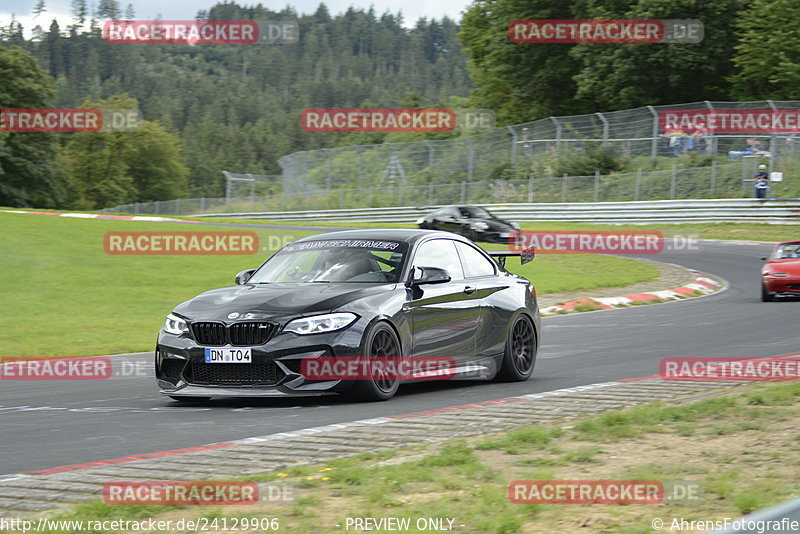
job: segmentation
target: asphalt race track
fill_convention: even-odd
[[[800,352],[797,322],[800,298],[763,304],[759,298],[760,257],[768,253],[772,245],[703,241],[700,253],[664,254],[651,258],[679,264],[722,278],[731,285],[727,290],[707,297],[655,305],[545,318],[542,346],[532,380],[525,383],[449,382],[412,384],[401,387],[398,396],[388,402],[356,404],[335,397],[223,400],[215,400],[206,405],[183,406],[159,394],[152,376],[116,376],[108,380],[84,381],[0,381],[0,475],[187,447],[361,419],[402,414],[614,380],[656,374],[661,358],[714,356],[757,357]],[[125,362],[152,375],[152,353],[112,357],[116,367]]]

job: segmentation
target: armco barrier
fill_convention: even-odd
[[[747,199],[699,199],[695,200],[674,200],[588,203],[525,203],[481,204],[500,217],[519,222],[554,221],[623,224],[738,222],[747,222],[781,224],[800,224],[800,199],[781,199],[769,200]],[[408,207],[272,212],[222,213],[193,215],[197,217],[229,217],[273,220],[278,221],[337,222],[361,222],[378,223],[383,222],[406,223],[413,222],[440,206]]]

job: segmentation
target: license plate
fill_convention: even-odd
[[[205,363],[252,363],[252,354],[250,348],[205,348]]]

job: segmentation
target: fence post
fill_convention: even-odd
[[[717,166],[717,161],[712,159],[711,172],[711,179],[710,192],[709,194],[710,198],[714,198],[716,182]]]
[[[596,169],[594,177],[594,192],[593,201],[598,203],[599,195],[600,171]]]
[[[516,163],[517,155],[517,138],[516,131],[510,126],[506,127],[511,134],[511,161],[512,165]]]
[[[635,184],[634,201],[639,201],[641,182],[642,172],[642,168],[638,168],[637,171],[636,179]]]
[[[562,177],[562,202],[566,202],[567,200],[567,182],[568,176],[565,172]]]
[[[181,207],[181,199],[179,198],[177,199],[176,200],[176,209],[175,207],[176,215],[180,216],[181,214],[182,216]]]
[[[676,188],[677,168],[677,164],[673,163],[672,166],[671,178],[670,193],[670,199],[675,199]]]
[[[655,161],[657,157],[658,130],[658,114],[653,106],[648,105],[647,108],[652,115],[653,121],[651,136],[652,137],[651,144],[651,160]]]
[[[200,202],[200,211],[203,212],[205,211],[206,203],[206,197],[201,197]]]
[[[461,184],[461,188],[460,203],[463,203],[462,204],[466,203],[466,181],[462,181]]]
[[[466,141],[468,145],[469,156],[468,157],[468,174],[467,176],[470,181],[472,181],[474,177],[474,167],[475,153],[474,146],[471,139],[467,136]]]
[[[137,216],[140,212],[140,207],[139,202],[136,202],[134,208],[134,214],[137,214]]]
[[[154,204],[154,214],[156,215],[160,214],[160,201],[156,200]]]
[[[432,182],[429,185],[428,202],[429,206],[434,204],[433,200],[434,192],[434,186]]]
[[[533,198],[534,194],[533,192],[534,184],[534,176],[532,172],[529,174],[528,187],[528,197],[527,201],[530,203],[533,202]]]
[[[603,125],[602,131],[603,141],[603,146],[606,146],[608,144],[609,136],[609,124],[605,116],[599,112],[595,114],[600,118]]]
[[[556,149],[557,153],[560,148],[561,136],[562,131],[562,127],[556,117],[552,116],[551,115],[550,120],[555,124],[556,128]]]

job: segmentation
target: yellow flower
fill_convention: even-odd
[[[311,476],[307,477],[306,476],[306,480],[314,480],[314,477],[309,477]]]
[[[323,472],[332,470],[334,468],[325,467],[327,468],[320,469],[319,472]]]
[[[330,477],[322,477],[322,479],[321,480],[325,481],[330,480]]]
[[[286,477],[289,475],[286,473],[278,473],[277,476],[280,477]]]

